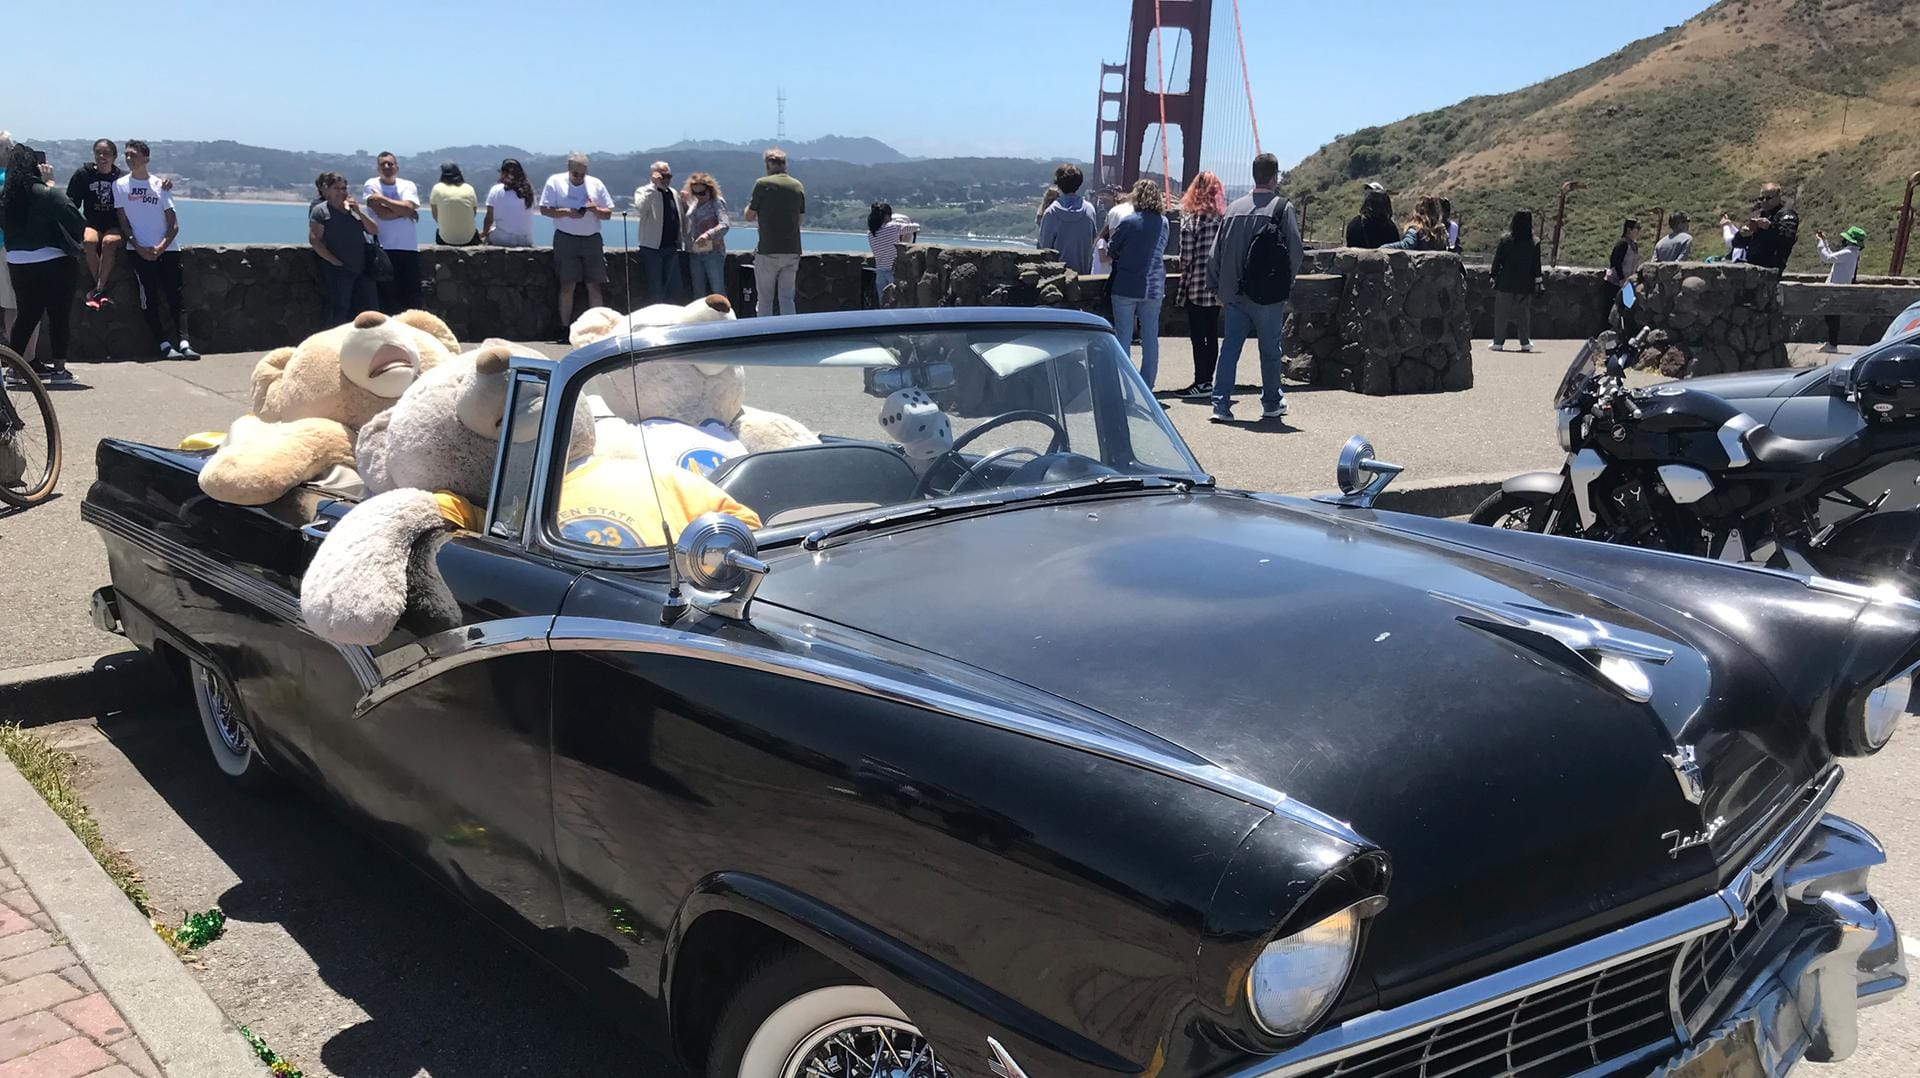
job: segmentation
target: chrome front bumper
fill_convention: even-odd
[[[1892,919],[1867,889],[1867,873],[1886,860],[1883,847],[1868,831],[1838,816],[1826,815],[1794,852],[1774,885],[1782,889],[1789,913],[1773,958],[1756,971],[1717,1021],[1692,1039],[1693,1045],[1652,1073],[1659,1075],[1721,1074],[1728,1060],[1753,1059],[1767,1078],[1783,1076],[1800,1061],[1831,1062],[1846,1059],[1858,1044],[1857,1010],[1885,1001],[1906,987],[1908,979],[1900,936]]]
[[[1597,938],[1403,1005],[1348,1020],[1266,1060],[1231,1073],[1231,1078],[1328,1078],[1351,1071],[1381,1078],[1429,1078],[1469,1064],[1475,1073],[1591,1075],[1652,1074],[1674,1078],[1778,1078],[1800,1062],[1844,1060],[1856,1047],[1858,1009],[1888,999],[1908,984],[1901,939],[1892,919],[1868,890],[1869,871],[1887,860],[1884,849],[1865,828],[1823,811],[1840,780],[1837,768],[1819,782],[1801,811],[1719,892]],[[1613,1007],[1615,980],[1647,985],[1655,970],[1665,971],[1635,1002],[1633,1034],[1602,1035],[1592,1011],[1557,1031],[1529,1030],[1527,1014],[1566,1010],[1565,999],[1607,999]],[[1592,1046],[1586,1063],[1567,1068],[1571,1056],[1524,1055],[1525,1043],[1541,1044],[1562,1034]]]

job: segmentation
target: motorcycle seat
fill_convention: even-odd
[[[1815,439],[1797,439],[1776,434],[1769,428],[1762,426],[1746,432],[1746,442],[1755,461],[1767,467],[1788,468],[1818,466],[1824,469],[1836,469],[1848,467],[1865,457],[1867,449],[1862,429],[1831,438]]]

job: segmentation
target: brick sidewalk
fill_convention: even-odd
[[[136,1078],[161,1078],[161,1073],[122,1015],[54,929],[51,921],[0,853],[0,1078]]]

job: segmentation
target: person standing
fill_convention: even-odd
[[[1048,208],[1061,197],[1062,192],[1057,184],[1049,184],[1043,193],[1043,198],[1036,212],[1035,225],[1037,231]]]
[[[1519,352],[1531,352],[1530,323],[1532,295],[1543,287],[1540,245],[1534,235],[1531,211],[1517,211],[1512,216],[1509,228],[1496,245],[1491,271],[1495,291],[1494,320],[1491,348],[1503,352],[1506,329],[1509,323],[1514,324],[1519,340]]]
[[[1108,242],[1114,265],[1109,284],[1112,308],[1112,321],[1122,347],[1129,352],[1137,329],[1141,344],[1141,374],[1151,391],[1157,380],[1159,353],[1160,319],[1165,291],[1165,252],[1169,231],[1160,187],[1153,180],[1139,179],[1130,191],[1132,211],[1117,223]]]
[[[1452,204],[1449,198],[1441,197],[1439,201],[1440,215],[1446,226],[1446,243],[1445,250],[1457,253],[1461,250],[1460,243],[1460,237],[1461,227],[1459,221],[1454,217]]]
[[[67,197],[81,211],[85,228],[85,250],[91,282],[84,301],[88,307],[96,310],[111,303],[106,294],[107,286],[125,240],[114,204],[114,183],[124,175],[118,164],[118,149],[112,140],[101,138],[92,145],[93,160],[74,172],[67,186]]]
[[[377,220],[379,234],[378,239],[392,266],[392,281],[377,283],[382,312],[392,315],[415,306],[419,300],[420,278],[417,229],[420,200],[416,184],[398,176],[397,156],[384,150],[376,157],[377,175],[368,179],[363,186],[361,201]]]
[[[6,249],[4,227],[0,227],[0,340],[8,340],[17,312],[17,301],[5,260]],[[7,164],[14,147],[14,141],[9,131],[0,130],[0,189],[3,189],[8,172]]]
[[[1180,200],[1181,226],[1178,247],[1181,263],[1181,280],[1174,301],[1185,308],[1194,364],[1194,380],[1177,394],[1186,400],[1211,398],[1214,370],[1219,352],[1220,300],[1210,285],[1209,259],[1226,211],[1224,189],[1215,173],[1206,170],[1198,174]]]
[[[1827,283],[1849,285],[1856,282],[1858,262],[1866,239],[1866,231],[1854,225],[1841,233],[1842,246],[1837,250],[1831,249],[1823,233],[1815,232],[1820,258],[1831,266]],[[1839,345],[1840,315],[1830,313],[1826,318],[1828,341],[1820,350],[1825,353],[1837,353]]]
[[[1111,251],[1111,238],[1113,231],[1119,223],[1134,212],[1131,189],[1115,193],[1112,203],[1104,215],[1103,224],[1096,238],[1094,261],[1094,274],[1112,274],[1113,262]]]
[[[1262,418],[1284,418],[1288,410],[1281,383],[1283,330],[1287,298],[1304,256],[1295,208],[1278,194],[1279,163],[1273,154],[1261,153],[1252,162],[1253,191],[1230,204],[1208,260],[1209,282],[1223,303],[1223,341],[1214,380],[1210,421],[1230,423],[1238,357],[1250,333],[1257,338],[1262,386]]]
[[[553,261],[559,284],[558,310],[560,322],[559,343],[569,343],[568,331],[571,326],[575,285],[585,283],[589,308],[602,305],[602,286],[609,280],[600,224],[612,216],[613,200],[604,183],[589,174],[589,159],[578,150],[568,153],[565,171],[549,176],[538,199],[541,215],[554,220]]]
[[[746,219],[759,225],[754,266],[757,296],[757,314],[795,313],[795,285],[801,253],[801,228],[806,208],[804,185],[787,173],[788,161],[784,149],[770,148],[762,155],[766,174],[755,182],[745,214]]]
[[[869,245],[874,262],[875,271],[874,296],[876,305],[882,305],[886,290],[894,281],[894,268],[900,243],[913,243],[920,226],[904,215],[896,213],[888,202],[871,203],[867,224]]]
[[[1797,213],[1785,204],[1783,192],[1779,184],[1770,182],[1763,184],[1748,220],[1737,232],[1745,238],[1746,262],[1783,271],[1797,241],[1799,219]]]
[[[1376,249],[1393,244],[1402,237],[1401,229],[1394,220],[1391,196],[1383,186],[1377,183],[1370,183],[1366,186],[1359,214],[1348,222],[1345,233],[1345,246],[1357,248]]]
[[[339,325],[378,305],[377,291],[367,271],[368,237],[377,237],[378,225],[362,211],[349,195],[348,180],[336,172],[323,172],[314,181],[320,198],[310,207],[309,244],[321,260],[325,292],[325,312],[328,325]]]
[[[727,294],[725,279],[725,235],[731,229],[728,208],[718,184],[708,172],[695,172],[688,177],[682,200],[687,207],[685,219],[689,251],[689,267],[692,290],[696,297]]]
[[[179,225],[170,191],[149,173],[150,149],[145,140],[128,139],[124,152],[129,171],[114,183],[114,203],[121,228],[133,252],[132,267],[140,287],[143,314],[162,357],[172,359],[198,359],[188,340],[188,312],[184,306],[182,263],[177,244]],[[174,333],[166,332],[160,310],[163,305],[170,311]]]
[[[1636,219],[1628,218],[1623,221],[1621,234],[1610,254],[1606,280],[1615,290],[1615,306],[1623,332],[1631,334],[1634,326],[1632,308],[1637,302],[1637,297],[1629,299],[1629,290],[1641,264],[1640,249],[1638,243],[1639,225]]]
[[[497,181],[490,189],[485,200],[486,214],[480,237],[482,241],[496,246],[519,247],[533,247],[533,224],[535,193],[518,159],[506,158],[499,165]]]
[[[656,161],[650,167],[650,182],[637,188],[633,195],[633,205],[637,220],[637,260],[641,271],[643,292],[648,302],[683,302],[681,256],[685,248],[684,219],[689,203],[672,186],[673,173],[667,161]]]
[[[441,164],[440,180],[432,189],[429,196],[430,212],[436,224],[435,243],[451,246],[469,246],[477,242],[476,221],[479,203],[475,189],[465,181],[461,168],[456,162],[449,161]]]
[[[33,361],[33,371],[50,384],[71,384],[75,378],[66,368],[72,300],[80,268],[73,252],[81,251],[86,229],[80,211],[46,180],[32,148],[16,144],[5,162],[6,178],[0,185],[0,226],[7,238],[6,263],[19,308],[8,337],[9,347],[23,357],[43,318],[47,323],[52,365]]]
[[[1077,166],[1069,163],[1056,167],[1053,184],[1060,190],[1060,196],[1043,210],[1039,225],[1038,248],[1056,251],[1064,264],[1080,275],[1092,273],[1095,236],[1100,227],[1097,211],[1079,195],[1085,176]]]
[[[1654,257],[1655,262],[1670,262],[1687,260],[1691,258],[1693,238],[1687,230],[1691,218],[1683,211],[1677,211],[1669,215],[1667,222],[1670,231],[1656,243]]]

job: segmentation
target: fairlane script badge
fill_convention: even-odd
[[[1723,816],[1714,818],[1699,832],[1688,835],[1676,829],[1662,834],[1663,839],[1671,840],[1670,857],[1675,858],[1684,850],[1708,844],[1726,822]]]

